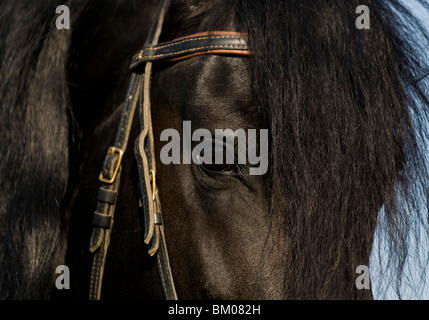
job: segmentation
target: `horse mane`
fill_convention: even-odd
[[[1,138],[0,151],[0,299],[38,299],[47,297],[55,275],[56,251],[60,249],[61,207],[66,192],[70,166],[71,145],[74,138],[67,80],[67,65],[71,35],[70,30],[59,30],[55,29],[56,8],[63,1],[35,1],[3,1],[0,16],[0,134]],[[72,3],[65,3],[75,10],[76,16],[79,12]]]
[[[356,266],[369,264],[368,258],[372,248],[378,212],[384,209],[378,225],[388,237],[389,251],[389,266],[395,273],[395,282],[399,296],[404,266],[411,243],[418,248],[421,235],[414,233],[416,239],[410,239],[409,233],[423,225],[429,233],[426,207],[429,181],[424,154],[427,150],[428,118],[428,57],[422,55],[428,47],[429,35],[420,21],[398,0],[354,1],[316,1],[312,0],[268,1],[237,0],[237,21],[242,31],[248,32],[250,45],[255,54],[251,56],[252,92],[262,120],[261,127],[270,128],[271,158],[270,168],[271,216],[282,216],[291,247],[286,256],[285,290],[288,298],[319,298],[366,297],[362,290],[355,290]],[[354,24],[358,16],[355,12],[358,5],[367,5],[370,10],[370,30],[358,30]],[[423,8],[429,9],[428,1],[418,1]]]

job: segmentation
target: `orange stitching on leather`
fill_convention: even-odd
[[[222,49],[223,48],[228,48],[245,49],[248,47],[245,45],[242,46],[238,45],[211,45],[209,46],[197,47],[169,53],[160,54],[149,56],[146,57],[149,58],[155,58],[172,55],[180,54],[191,51],[206,49],[214,48],[218,48]]]
[[[216,50],[203,51],[197,52],[182,56],[170,59],[167,60],[172,62],[184,60],[193,57],[201,55],[220,54],[240,55],[246,55],[246,56],[250,55],[250,51],[246,50],[247,51],[239,50],[228,50],[214,49]]]
[[[224,35],[233,36],[231,35],[240,36],[240,35],[245,37],[246,33],[231,31],[205,31],[207,32],[203,32],[192,34],[187,36],[176,38],[170,42],[182,40],[194,37],[195,38],[201,37],[205,36],[214,37],[214,35]]]
[[[228,39],[226,38],[232,39],[236,38],[237,39],[244,38],[241,36],[237,35],[211,36],[203,36],[195,37],[195,35],[191,35],[193,36],[189,36],[190,38],[185,37],[174,40],[169,43],[162,46],[155,46],[151,48],[146,48],[142,50],[139,51],[138,54],[134,55],[134,57],[137,57],[141,55],[146,51],[154,50],[152,51],[154,51],[173,46],[187,42],[196,40],[217,39]],[[182,41],[178,41],[176,40],[181,40],[179,39],[183,39]]]
[[[221,49],[225,48],[242,49],[244,50],[248,48],[247,44],[242,46],[236,45],[210,45],[212,46],[207,46],[192,48],[180,51],[177,51],[169,53],[160,54],[156,55],[147,56],[145,57],[150,59],[155,58],[168,56],[171,56],[197,50],[208,49],[216,48]],[[140,63],[140,61],[136,61],[129,67],[132,67]],[[248,50],[244,51],[245,52]]]

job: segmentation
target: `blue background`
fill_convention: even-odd
[[[418,267],[418,262],[428,260],[429,244],[429,240],[424,229],[418,231],[423,237],[421,245],[421,250],[420,254],[413,254],[414,250],[410,250],[411,253],[405,265],[405,276],[400,291],[402,299],[414,299],[412,300],[422,299],[429,300],[429,274],[428,269],[422,271]],[[373,251],[371,256],[370,269],[372,291],[375,299],[399,299],[391,284],[392,279],[388,272],[386,274],[386,255],[381,254],[381,263],[380,263],[378,254]],[[402,2],[410,8],[415,14],[426,26],[429,33],[429,12],[418,5],[412,0],[403,0]],[[381,252],[386,252],[386,247],[384,243],[376,240],[374,247],[381,246]],[[427,48],[426,54],[429,58],[429,48]],[[383,239],[383,234],[377,231],[377,235],[380,235]],[[429,157],[429,149],[428,151],[428,159]]]

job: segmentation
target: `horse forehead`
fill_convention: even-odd
[[[171,25],[172,30],[171,31],[174,35],[175,38],[210,30],[236,30],[235,7],[233,3],[229,0],[176,0],[172,2],[170,10],[171,14],[167,18]]]
[[[185,118],[194,119],[196,123],[209,128],[228,124],[232,127],[249,127],[255,120],[252,116],[256,111],[256,106],[251,103],[250,77],[248,70],[248,62],[246,58],[236,58],[221,56],[209,56],[205,57],[197,58],[190,65],[189,75],[186,79],[186,87],[188,91],[185,95]]]

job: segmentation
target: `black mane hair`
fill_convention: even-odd
[[[291,250],[286,255],[285,290],[289,298],[318,298],[367,297],[364,290],[356,290],[354,279],[358,276],[354,271],[358,265],[369,265],[368,257],[373,244],[378,212],[383,207],[385,212],[379,226],[389,238],[389,266],[397,275],[395,282],[399,295],[404,263],[409,253],[410,233],[423,225],[428,233],[428,218],[426,209],[429,181],[424,154],[427,150],[429,93],[428,87],[429,61],[427,54],[429,35],[420,22],[402,2],[396,0],[354,1],[291,0],[285,1],[244,1],[237,1],[237,20],[243,31],[248,32],[250,45],[255,53],[251,58],[253,92],[264,126],[270,128],[272,215],[283,215]],[[355,12],[358,5],[367,5],[370,10],[370,30],[360,30],[354,25],[358,16]],[[420,235],[415,231],[413,243],[418,249]],[[418,1],[423,8],[429,9],[428,1]]]
[[[38,299],[48,297],[55,275],[56,252],[61,245],[60,236],[62,213],[61,206],[66,192],[70,166],[71,145],[75,137],[72,122],[67,77],[70,37],[70,31],[59,32],[55,27],[56,7],[65,1],[25,1],[2,1],[0,12],[0,132],[1,139],[0,153],[0,299]],[[66,3],[75,12],[77,17],[79,12],[73,3]]]

